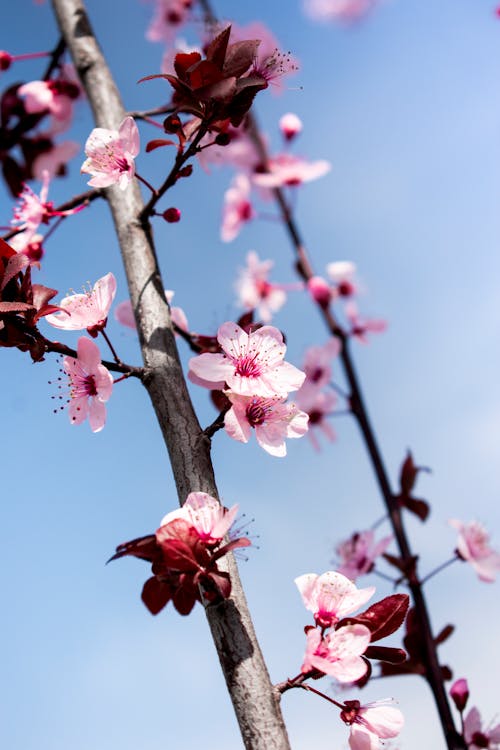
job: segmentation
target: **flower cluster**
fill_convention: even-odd
[[[250,546],[248,537],[233,538],[224,544],[224,538],[230,531],[238,510],[237,504],[229,510],[220,505],[217,499],[203,492],[192,492],[188,496],[183,506],[165,516],[155,534],[139,538],[119,545],[111,560],[128,555],[134,556],[152,563],[153,576],[145,582],[142,593],[142,600],[152,614],[158,614],[170,600],[180,614],[187,615],[198,601],[205,605],[229,598],[231,591],[231,583],[228,572],[219,570],[217,563],[228,552],[237,548]]]
[[[321,575],[307,574],[298,577],[295,581],[307,610],[313,613],[315,626],[306,626],[306,650],[301,669],[302,679],[330,675],[343,684],[366,680],[370,673],[369,658],[383,659],[396,663],[404,661],[406,655],[403,650],[384,647],[372,647],[370,644],[394,632],[403,622],[408,609],[409,596],[400,594],[392,595],[376,603],[364,612],[356,616],[351,615],[373,596],[375,588],[358,589],[353,582],[337,571],[329,571]],[[403,724],[403,717],[400,711],[381,702],[363,706],[357,701],[347,701],[342,705],[341,719],[352,728],[349,740],[351,750],[362,750],[379,747],[378,739],[397,736]]]
[[[461,716],[462,730],[462,736],[467,746],[468,750],[480,750],[485,747],[491,750],[500,750],[500,723],[494,724],[484,727],[478,707],[472,706],[464,717],[464,712],[468,702],[469,696],[469,690],[467,680],[462,677],[454,682],[450,689],[450,696]]]
[[[246,266],[240,270],[235,286],[240,307],[247,311],[255,311],[257,318],[264,323],[269,323],[274,313],[278,312],[286,302],[286,291],[302,288],[302,284],[280,284],[269,281],[269,274],[274,264],[272,260],[261,261],[256,251],[250,251],[246,258]]]
[[[188,377],[197,384],[213,390],[223,390],[231,405],[225,416],[225,429],[230,436],[242,442],[248,442],[251,429],[255,429],[258,442],[271,455],[283,457],[286,453],[285,438],[301,437],[307,430],[308,416],[291,403],[286,403],[287,394],[300,388],[306,375],[284,359],[286,349],[281,332],[271,326],[264,326],[248,333],[233,322],[226,322],[218,329],[217,340],[222,353],[204,353],[190,360]]]

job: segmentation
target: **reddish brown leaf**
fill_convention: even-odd
[[[170,600],[172,594],[170,585],[161,581],[155,575],[146,581],[143,587],[141,598],[143,602],[150,612],[154,615],[158,614]]]
[[[177,145],[174,141],[166,139],[153,139],[147,143],[145,149],[147,153],[148,153],[158,148],[170,145],[177,146]]]
[[[223,71],[225,76],[234,76],[238,77],[245,73],[254,62],[256,58],[260,40],[245,40],[231,44],[228,48],[224,62]]]
[[[409,596],[406,594],[395,594],[385,598],[371,606],[364,612],[354,618],[346,618],[347,620],[362,624],[368,627],[371,632],[371,641],[373,642],[389,635],[396,631],[403,623],[409,607]],[[337,624],[337,628],[341,626],[344,620]]]
[[[407,654],[403,649],[397,648],[369,645],[364,654],[368,659],[375,659],[395,664],[405,662],[407,658]]]
[[[212,40],[208,46],[206,52],[207,59],[211,61],[222,71],[225,59],[231,31],[231,25],[229,25]]]

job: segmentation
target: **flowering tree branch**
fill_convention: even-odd
[[[158,266],[151,228],[144,210],[139,185],[133,182],[124,192],[114,186],[105,190],[115,225],[120,245],[145,366],[144,382],[156,413],[169,453],[180,504],[193,491],[204,491],[216,497],[217,491],[210,455],[210,441],[203,433],[193,409],[180,364],[168,305],[163,292],[164,286]],[[245,747],[251,750],[287,750],[289,743],[279,707],[279,693],[273,688],[255,635],[234,559],[229,555],[219,566],[229,572],[232,585],[231,598],[206,607],[206,613],[240,727]],[[90,102],[97,126],[114,129],[126,114],[118,90],[91,28],[83,2],[79,0],[51,0],[62,32]]]

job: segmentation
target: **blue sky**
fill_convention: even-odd
[[[483,520],[500,547],[499,275],[500,187],[499,25],[492,0],[388,0],[362,24],[352,28],[317,25],[304,16],[299,3],[239,3],[220,0],[216,12],[242,24],[262,19],[302,64],[283,95],[259,94],[256,110],[274,148],[280,147],[277,119],[288,110],[298,113],[305,125],[294,151],[309,158],[331,160],[332,172],[302,189],[296,213],[318,273],[332,260],[353,259],[366,289],[361,309],[388,320],[388,331],[354,350],[371,414],[393,480],[408,447],[434,472],[419,479],[418,494],[432,502],[432,516],[425,526],[409,517],[408,527],[424,573],[449,557],[456,539],[448,518]],[[228,750],[241,744],[201,608],[185,619],[169,608],[153,619],[138,598],[148,570],[139,560],[125,560],[104,566],[117,543],[151,531],[175,502],[176,494],[167,458],[148,398],[137,382],[127,382],[115,388],[104,432],[94,436],[86,425],[72,428],[65,414],[53,415],[49,384],[59,366],[53,358],[33,366],[20,351],[3,350],[0,377],[3,395],[2,620],[1,741],[10,750],[131,750],[205,746]],[[241,446],[220,432],[214,439],[214,461],[221,497],[251,516],[257,546],[240,567],[255,622],[274,681],[298,672],[304,649],[303,625],[309,623],[292,580],[299,574],[328,570],[334,545],[353,531],[371,525],[383,512],[364,447],[350,418],[336,418],[337,442],[316,455],[306,439],[291,442],[288,459],[273,459],[252,443]],[[199,168],[166,199],[183,211],[180,224],[154,226],[165,285],[173,289],[194,330],[208,332],[237,315],[232,283],[249,249],[275,261],[275,280],[294,280],[292,253],[279,222],[253,222],[228,246],[218,240],[222,197],[232,175],[228,169],[206,174]],[[500,667],[495,629],[500,612],[497,586],[479,583],[469,566],[456,564],[427,585],[434,628],[453,622],[458,630],[441,650],[441,660],[470,681],[472,697],[488,721],[498,710],[496,676]],[[138,78],[158,71],[163,47],[144,41],[151,4],[129,0],[117,5],[88,0],[89,14],[130,110],[158,105],[164,96],[163,82],[136,85]],[[96,204],[66,223],[51,238],[38,280],[65,293],[112,270],[118,278],[118,301],[126,298],[126,283],[106,205]],[[406,750],[442,746],[426,684],[412,677],[369,685],[360,700],[397,697],[408,721],[399,743]],[[346,747],[346,732],[331,707],[310,695],[288,692],[283,702],[293,748]],[[0,47],[16,53],[52,48],[57,37],[50,7],[22,0],[4,11]],[[297,294],[273,321],[287,333],[289,360],[299,365],[306,347],[327,340],[319,318],[306,298]],[[84,152],[71,164],[69,178],[52,183],[50,197],[56,204],[86,188],[78,169]],[[133,365],[141,362],[136,337],[110,319],[109,332],[122,357]],[[138,157],[138,171],[157,183],[169,164],[167,151]],[[93,124],[85,103],[79,104],[70,136],[83,144]],[[41,68],[34,62],[16,66],[2,77],[2,84],[39,77]],[[191,389],[203,425],[215,417],[204,391]],[[2,192],[2,225],[11,219],[11,200]],[[376,584],[381,597],[390,591],[382,581],[363,578],[360,585]],[[154,136],[141,125],[144,140]]]

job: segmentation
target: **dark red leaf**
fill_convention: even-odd
[[[217,35],[210,43],[207,48],[206,53],[207,60],[212,61],[221,71],[224,64],[231,31],[231,25],[230,25]]]
[[[170,145],[177,146],[177,145],[174,141],[166,139],[153,139],[147,143],[145,149],[147,153],[148,153],[158,148]]]
[[[396,664],[405,662],[407,658],[407,654],[403,649],[397,648],[369,645],[364,654],[368,659],[375,659]]]
[[[158,614],[170,600],[172,594],[170,585],[160,580],[155,576],[153,576],[146,581],[143,587],[141,598],[143,602],[150,612],[154,615]]]
[[[158,555],[158,546],[155,535],[147,535],[118,545],[115,554],[106,562],[109,562],[127,555],[130,555],[150,562]]]
[[[401,504],[418,517],[419,517],[421,521],[425,521],[429,514],[430,510],[430,506],[425,500],[410,497],[401,500]]]
[[[188,615],[193,608],[196,601],[199,600],[199,595],[197,587],[194,586],[187,580],[181,584],[174,594],[172,598],[173,603],[178,612],[182,615]]]
[[[440,645],[446,641],[453,633],[455,629],[455,626],[451,624],[446,625],[434,639],[435,646]]]
[[[0,302],[0,313],[9,313],[32,312],[36,311],[33,305],[23,302],[12,302],[6,301],[4,302]]]
[[[190,68],[202,59],[200,52],[183,53],[181,52],[174,57],[174,69],[180,79],[186,80],[186,73]]]
[[[8,261],[6,266],[0,287],[0,292],[5,288],[9,281],[29,265],[29,258],[23,253],[15,253]]]
[[[371,606],[364,612],[354,618],[345,618],[350,622],[354,621],[368,627],[371,632],[371,641],[373,642],[389,635],[396,631],[403,623],[409,607],[409,596],[406,594],[395,594],[385,598]],[[339,627],[346,621],[342,620],[336,627]]]
[[[260,40],[245,40],[228,45],[224,63],[223,70],[225,76],[233,76],[238,77],[244,74],[255,61],[260,43]]]

